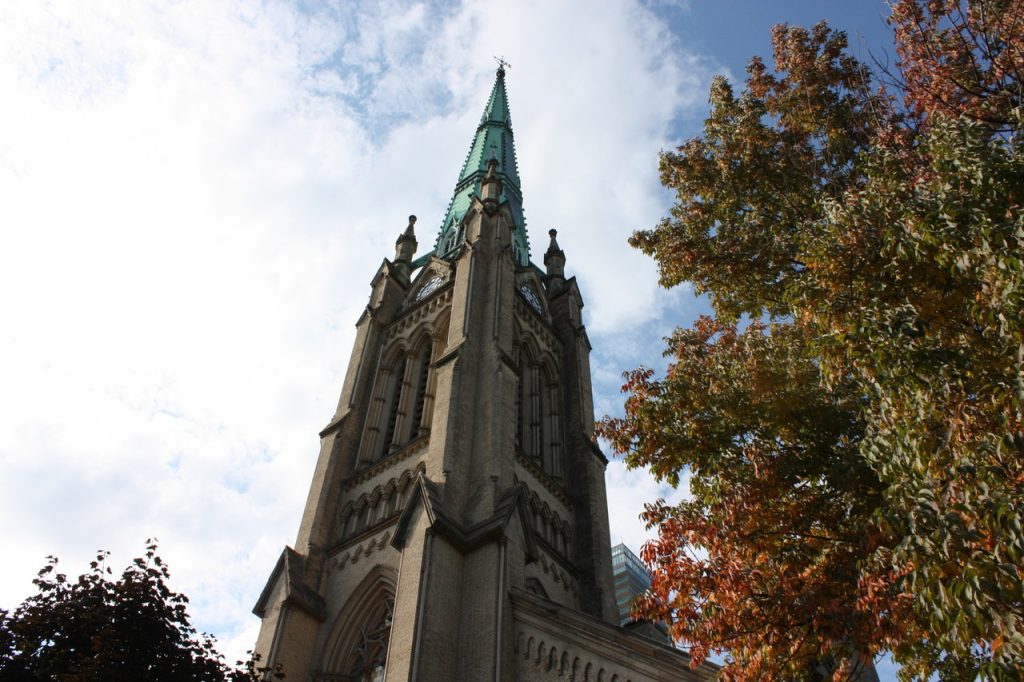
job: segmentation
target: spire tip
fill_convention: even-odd
[[[416,215],[410,215],[408,225],[400,238],[401,239],[406,239],[410,238],[415,239],[414,227],[417,219]]]

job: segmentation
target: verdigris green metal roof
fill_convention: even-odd
[[[503,67],[497,70],[496,79],[440,229],[437,240],[432,251],[417,259],[415,265],[421,264],[431,255],[444,257],[455,250],[462,242],[461,222],[471,204],[473,196],[480,196],[481,184],[487,173],[489,161],[493,158],[498,162],[497,173],[502,183],[502,192],[498,200],[508,203],[515,225],[513,240],[513,250],[520,265],[529,265],[529,245],[522,205],[522,196],[514,146],[512,126],[505,83],[505,71]]]

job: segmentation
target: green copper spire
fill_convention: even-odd
[[[497,71],[496,79],[440,229],[440,233],[431,254],[443,257],[459,246],[462,240],[460,229],[462,220],[470,206],[473,196],[480,196],[481,181],[486,177],[490,160],[494,158],[497,162],[497,174],[502,183],[502,192],[498,201],[508,203],[515,225],[513,248],[516,258],[521,266],[529,265],[529,247],[522,206],[522,195],[515,153],[505,80],[505,71],[503,63]],[[416,262],[425,261],[425,257]]]

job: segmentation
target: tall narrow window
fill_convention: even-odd
[[[520,452],[524,452],[526,439],[524,436],[525,429],[524,408],[524,387],[525,373],[521,356],[520,361],[520,367],[517,379],[517,410],[516,433],[516,449]]]
[[[419,369],[416,386],[415,400],[411,424],[410,441],[425,432],[423,421],[430,368],[431,350],[429,342],[419,356]]]
[[[426,375],[426,385],[423,396],[423,405],[418,434],[423,435],[430,432],[434,406],[434,401],[437,388],[437,370],[430,366],[433,361],[441,355],[445,348],[447,325],[446,321],[440,333],[435,334],[425,352],[425,363],[428,367]]]
[[[396,370],[392,373],[393,377],[393,382],[391,388],[391,393],[388,403],[388,418],[387,425],[384,431],[384,436],[378,458],[383,458],[389,453],[394,436],[396,423],[398,418],[399,407],[402,388],[403,378],[405,374],[407,359],[403,356]]]
[[[543,458],[543,402],[541,389],[540,370],[539,365],[531,365],[529,372],[530,381],[529,386],[530,393],[529,397],[530,413],[530,436],[529,440],[530,446],[529,454],[540,462]]]
[[[546,409],[548,385],[547,370],[541,366],[529,351],[522,349],[519,354],[519,367],[517,391],[517,423],[516,434],[518,450],[535,461],[544,468],[547,464],[545,457],[547,449],[545,434],[549,427],[549,415]]]
[[[517,451],[528,456],[532,455],[532,423],[531,390],[530,385],[532,361],[531,355],[526,348],[517,343],[518,370],[517,381],[516,445]]]
[[[375,383],[373,396],[365,423],[365,431],[360,449],[358,466],[362,467],[371,464],[377,459],[382,447],[383,431],[390,413],[390,402],[393,396],[395,383],[401,380],[395,377],[391,367],[385,362],[380,369]]]
[[[545,371],[545,376],[547,401],[545,406],[547,410],[547,427],[545,433],[547,440],[545,453],[546,451],[545,471],[554,478],[561,479],[563,472],[561,446],[561,428],[559,414],[559,392],[557,382]]]

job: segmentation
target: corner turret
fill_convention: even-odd
[[[551,229],[548,233],[550,237],[550,242],[549,247],[544,256],[544,263],[549,280],[564,280],[564,276],[565,254],[560,248],[556,240],[557,234],[557,230]]]
[[[417,219],[415,215],[410,215],[408,225],[404,232],[400,235],[396,241],[396,250],[394,264],[398,270],[404,275],[407,281],[410,275],[412,259],[418,245],[414,231],[414,227]]]

